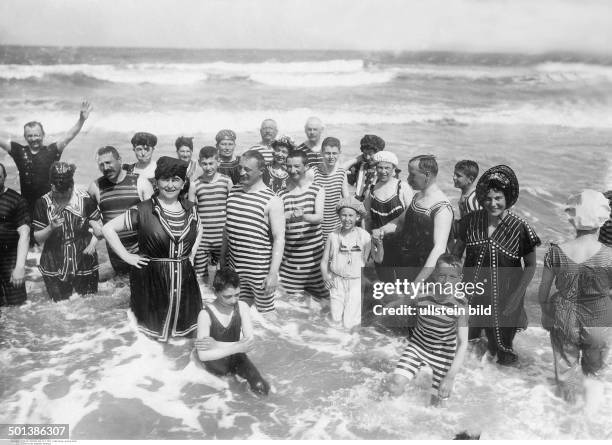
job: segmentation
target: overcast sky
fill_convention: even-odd
[[[410,50],[501,51],[532,53],[561,50],[612,54],[612,1],[606,0],[0,0],[0,43],[7,44],[46,45],[217,48],[360,49]]]

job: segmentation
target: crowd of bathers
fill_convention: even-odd
[[[39,267],[48,295],[54,301],[66,300],[73,294],[96,294],[99,280],[98,241],[106,241],[110,263],[117,275],[129,277],[132,309],[142,333],[161,342],[173,337],[194,336],[197,355],[211,373],[242,375],[256,392],[266,395],[270,387],[246,354],[253,349],[254,332],[250,306],[266,318],[282,324],[274,303],[279,298],[304,301],[339,329],[356,330],[367,323],[408,336],[408,343],[387,386],[397,396],[424,365],[433,369],[432,404],[442,404],[448,398],[469,346],[483,345],[488,358],[503,366],[516,366],[520,361],[513,345],[515,334],[526,327],[525,295],[536,269],[536,250],[541,242],[533,226],[513,210],[519,196],[519,181],[512,167],[498,164],[481,173],[477,160],[458,159],[453,171],[440,176],[435,155],[414,155],[407,163],[407,182],[401,178],[398,157],[379,135],[367,134],[360,139],[360,155],[342,162],[342,142],[334,136],[323,137],[324,127],[319,117],[308,118],[304,127],[306,140],[298,145],[289,136],[279,136],[276,121],[266,118],[260,126],[261,141],[239,155],[236,151],[236,133],[228,128],[217,132],[214,143],[200,147],[194,160],[194,138],[181,136],[175,140],[176,156],[153,157],[158,138],[150,132],[136,132],[131,140],[136,163],[124,163],[116,147],[108,145],[97,148],[96,161],[101,174],[85,191],[74,187],[75,165],[60,160],[66,146],[77,136],[93,107],[84,101],[76,124],[58,141],[45,146],[43,124],[31,121],[24,126],[25,145],[0,137],[0,145],[13,159],[19,173],[21,194],[5,187],[6,169],[0,164],[0,234],[6,253],[0,258],[1,304],[16,305],[26,302],[25,263],[31,244],[42,245]],[[580,366],[585,378],[596,380],[605,363],[612,325],[612,223],[610,219],[611,192],[603,193],[590,189],[569,198],[566,211],[577,237],[563,244],[552,244],[546,253],[539,293],[543,326],[550,331],[558,390],[568,401],[576,397],[575,370]],[[399,282],[450,284],[478,282],[482,293],[469,295],[433,291],[410,296],[390,293],[377,303],[393,313],[392,309],[409,305],[417,309],[413,316],[374,316],[370,291],[374,282]],[[452,204],[437,182],[449,179],[462,192],[458,203]],[[200,285],[212,285],[215,301],[203,302]],[[468,308],[482,308],[469,317]],[[549,295],[554,281],[557,291]]]

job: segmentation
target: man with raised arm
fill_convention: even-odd
[[[34,121],[24,124],[24,135],[27,145],[22,145],[8,138],[0,138],[0,147],[8,152],[13,159],[19,172],[20,180],[21,195],[27,202],[30,215],[32,215],[35,204],[38,198],[49,192],[51,188],[49,181],[49,168],[53,162],[59,161],[65,148],[79,133],[93,108],[89,101],[83,101],[81,107],[79,117],[74,126],[66,132],[64,136],[57,141],[47,146],[43,144],[45,134],[42,123]]]

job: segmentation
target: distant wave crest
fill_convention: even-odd
[[[318,87],[347,86],[387,82],[393,80],[394,74],[390,72],[372,70],[366,67],[361,59],[343,60],[335,60],[310,62],[284,62],[240,63],[218,62],[194,64],[180,63],[145,63],[121,65],[62,64],[54,65],[0,65],[0,79],[5,80],[41,81],[48,80],[62,80],[66,82],[81,83],[85,79],[117,83],[138,84],[147,83],[165,85],[187,85],[206,81],[210,79],[230,81],[251,81],[267,85],[286,87]]]

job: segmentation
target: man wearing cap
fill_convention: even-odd
[[[233,184],[237,184],[240,180],[240,156],[236,156],[235,152],[236,142],[236,134],[233,130],[227,129],[219,131],[215,137],[219,160],[218,168],[218,172],[227,176],[232,179]]]
[[[373,159],[374,154],[385,149],[385,141],[377,135],[365,135],[360,142],[360,149],[362,153],[359,157],[349,162],[346,167],[349,171],[347,175],[347,180],[350,185],[355,185],[355,197],[361,201],[365,199],[366,192],[372,184],[376,184],[376,164]]]
[[[123,164],[122,168],[129,173],[133,173],[141,176],[148,180],[155,187],[155,173],[156,163],[153,159],[153,152],[157,143],[157,137],[151,133],[145,132],[136,132],[132,138],[131,141],[137,162],[132,164]]]
[[[102,223],[105,224],[114,218],[140,202],[150,198],[153,193],[153,188],[150,182],[143,177],[126,171],[121,168],[121,158],[116,148],[112,146],[106,146],[98,149],[97,154],[98,167],[103,176],[93,181],[88,188],[88,193],[98,205],[102,216]],[[138,253],[138,234],[134,231],[125,231],[118,234],[124,247],[131,253]],[[113,268],[117,274],[129,274],[130,266],[123,261],[119,257],[107,244],[109,259]],[[96,236],[102,237],[101,226],[96,229]]]
[[[75,125],[59,140],[47,146],[43,145],[45,133],[41,123],[34,121],[24,124],[24,137],[27,143],[26,147],[8,138],[0,138],[0,147],[8,152],[15,162],[20,176],[20,184],[21,194],[28,204],[28,209],[31,216],[37,199],[51,190],[49,179],[49,169],[52,163],[60,159],[65,148],[79,133],[93,108],[89,102],[83,101],[81,107],[79,117]]]
[[[16,305],[24,303],[26,299],[25,276],[25,263],[29,245],[31,218],[28,212],[28,205],[24,198],[15,191],[5,187],[6,171],[4,165],[0,164],[0,247],[2,251],[0,258],[0,306],[7,305]]]
[[[297,150],[303,151],[307,156],[308,167],[311,168],[322,163],[321,150],[321,138],[324,128],[322,121],[317,117],[310,117],[306,122],[304,128],[307,139],[297,147]]]
[[[272,143],[275,139],[278,133],[278,128],[276,122],[272,119],[265,119],[262,123],[260,129],[261,141],[256,145],[250,148],[250,150],[255,150],[259,152],[263,155],[266,165],[270,165],[273,160],[273,155],[274,151],[271,146]]]

